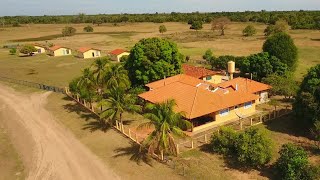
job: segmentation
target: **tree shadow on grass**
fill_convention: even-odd
[[[138,144],[131,142],[130,145],[131,146],[118,148],[115,151],[116,155],[112,156],[116,158],[119,157],[126,156],[130,156],[130,160],[135,162],[139,165],[141,165],[142,162],[152,167],[153,167],[152,160],[151,156],[150,156],[145,148],[140,148],[142,147]]]
[[[85,130],[90,130],[90,132],[94,132],[95,131],[100,130],[104,132],[106,132],[111,129],[111,126],[105,123],[106,122],[102,119],[97,119],[99,118],[92,120],[91,120],[87,123],[86,123],[82,129]]]

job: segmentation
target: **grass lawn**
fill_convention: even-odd
[[[3,180],[11,180],[24,179],[25,174],[24,173],[24,168],[19,156],[11,143],[6,130],[4,130],[0,123],[0,173],[0,179]]]

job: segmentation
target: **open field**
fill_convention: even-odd
[[[138,41],[143,38],[154,37],[165,37],[173,40],[177,43],[180,50],[184,55],[188,55],[195,60],[200,59],[205,50],[211,48],[216,56],[229,54],[240,56],[260,52],[263,43],[265,39],[263,32],[266,25],[262,24],[254,24],[258,31],[257,35],[253,37],[242,37],[242,29],[249,23],[232,23],[226,31],[226,36],[222,37],[216,32],[211,32],[209,24],[205,24],[203,30],[195,32],[189,29],[189,25],[180,23],[164,23],[169,31],[162,35],[157,31],[160,24],[154,23],[127,23],[114,26],[111,24],[106,24],[99,26],[94,26],[95,30],[94,33],[83,33],[82,28],[87,24],[76,24],[70,25],[77,29],[78,34],[71,37],[60,37],[61,29],[67,25],[61,24],[39,25],[28,25],[21,27],[11,28],[13,27],[4,28],[0,33],[0,46],[11,44],[19,44],[35,42],[46,44],[46,42],[69,47],[75,49],[82,47],[93,47],[101,49],[105,54],[116,48],[122,48],[129,49]],[[0,71],[2,75],[28,80],[32,80],[55,85],[64,86],[74,77],[78,75],[81,69],[91,64],[92,60],[83,60],[72,57],[62,57],[56,58],[40,55],[33,57],[19,57],[12,55],[8,55],[8,49],[0,49]],[[310,30],[290,30],[290,35],[294,38],[295,42],[299,49],[299,65],[296,72],[296,76],[297,80],[301,80],[308,68],[316,64],[320,63],[320,31]]]

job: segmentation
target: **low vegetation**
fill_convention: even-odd
[[[257,32],[256,28],[252,25],[248,25],[244,30],[243,28],[243,36],[247,36],[246,37],[255,35]]]
[[[37,52],[37,49],[32,45],[25,44],[27,45],[22,45],[24,46],[20,47],[19,52],[23,54],[29,55],[30,56],[35,52]]]
[[[167,29],[165,25],[161,25],[160,27],[159,25],[159,32],[162,34],[168,31],[167,30]]]
[[[62,34],[65,38],[67,36],[71,36],[75,35],[76,31],[76,29],[72,27],[66,26],[68,27],[63,28],[62,30]]]
[[[213,151],[234,159],[240,164],[246,167],[256,168],[261,167],[269,163],[272,157],[272,141],[265,133],[258,129],[250,128],[242,132],[236,132],[229,128],[221,128],[219,133],[215,133],[212,137],[211,144],[210,144]]]
[[[83,28],[83,31],[86,32],[93,32],[94,30],[92,26],[87,26]]]

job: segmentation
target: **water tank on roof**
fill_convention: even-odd
[[[231,74],[235,73],[235,62],[233,61],[229,61],[228,64],[228,72]]]

